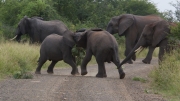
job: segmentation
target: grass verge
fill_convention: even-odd
[[[152,77],[152,85],[156,92],[160,93],[167,97],[170,101],[180,101],[180,85],[179,87],[180,83],[180,53],[179,55],[180,50],[175,50],[170,53],[171,54],[166,54],[165,57],[164,61],[157,67],[154,67],[154,69],[150,74],[151,79]]]
[[[1,42],[0,45],[0,74],[0,78],[2,78],[6,76],[12,76],[12,74],[15,74],[19,72],[26,71],[32,71],[36,66],[39,55],[37,50],[39,50],[38,46],[35,46],[27,44],[22,44],[10,42]]]

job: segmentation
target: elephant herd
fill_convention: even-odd
[[[30,18],[26,16],[20,20],[17,28],[15,37],[12,39],[16,39],[19,43],[23,34],[27,34],[30,38],[30,43],[42,43],[40,50],[40,56],[38,62],[38,66],[35,72],[36,74],[40,74],[41,68],[44,63],[48,60],[52,61],[48,68],[47,73],[53,73],[53,69],[56,63],[62,60],[72,67],[71,75],[79,75],[78,69],[71,51],[74,45],[84,48],[86,50],[86,54],[82,62],[81,67],[81,75],[85,75],[88,73],[86,68],[88,63],[91,59],[92,55],[94,55],[98,65],[98,72],[96,77],[107,77],[105,66],[104,62],[113,62],[117,66],[119,74],[120,79],[122,79],[126,76],[122,68],[122,64],[128,63],[132,64],[136,59],[135,53],[140,49],[148,47],[149,49],[148,53],[146,57],[142,62],[147,63],[145,64],[150,64],[152,57],[153,52],[156,47],[159,47],[159,61],[161,61],[165,51],[169,51],[168,40],[167,35],[170,34],[170,26],[175,26],[170,23],[164,20],[160,17],[155,15],[142,16],[129,14],[123,14],[119,16],[112,17],[107,26],[106,30],[98,28],[92,29],[82,29],[75,32],[70,31],[63,22],[59,21],[60,20],[45,21],[40,17],[34,17]],[[112,34],[116,34],[117,32],[119,36],[125,36],[125,54],[126,58],[120,63],[118,52],[118,44],[116,40]]]

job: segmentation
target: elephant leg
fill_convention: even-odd
[[[81,75],[86,75],[88,73],[87,70],[87,65],[91,59],[92,58],[92,54],[89,49],[88,51],[87,49],[86,54],[82,62],[81,67]]]
[[[55,73],[53,71],[53,69],[55,65],[58,61],[52,61],[48,68],[47,73],[51,74]]]
[[[155,47],[149,46],[148,54],[147,54],[146,58],[141,61],[146,64],[150,64],[151,60],[152,60],[152,56],[155,49]]]
[[[96,60],[98,64],[98,74],[97,72],[96,77],[103,78],[103,77],[107,77],[105,66],[102,55],[97,55],[96,58]]]
[[[98,65],[98,74],[97,72],[96,77],[103,78],[103,77],[107,77],[107,76],[105,68],[104,62],[100,61],[97,61]]]
[[[73,56],[70,54],[72,53],[65,55],[63,57],[64,62],[70,65],[72,68],[71,74],[74,75],[79,75],[78,69],[74,61],[73,60]]]
[[[42,57],[40,57],[38,61],[38,67],[36,69],[35,74],[41,74],[41,71],[40,73],[42,65],[47,61],[47,59]]]

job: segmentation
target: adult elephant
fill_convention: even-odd
[[[34,42],[41,43],[42,43],[43,40],[49,35],[53,33],[55,33],[59,35],[62,35],[67,29],[68,31],[68,29],[64,23],[60,21],[56,20],[50,21],[45,21],[40,18],[42,17],[35,17],[29,18],[26,16],[23,18],[22,18],[18,24],[18,26],[15,33],[15,37],[12,39],[16,39],[19,42],[21,38],[22,35],[27,34],[29,35],[30,39],[30,43],[36,43]]]
[[[79,74],[78,69],[75,63],[75,59],[72,54],[71,52],[72,48],[75,44],[75,42],[73,38],[73,35],[74,33],[68,30],[63,33],[66,35],[62,36],[56,34],[52,34],[46,37],[44,40],[41,45],[40,52],[40,56],[38,62],[38,67],[37,67],[35,72],[36,74],[40,74],[41,68],[44,63],[48,60],[52,61],[48,68],[47,72],[50,73],[54,73],[53,69],[55,65],[58,61],[64,60],[65,63],[69,64],[72,68],[71,74],[73,75],[77,75]]]
[[[98,64],[98,72],[96,76],[97,77],[102,77],[100,78],[107,77],[106,72],[105,66],[104,62],[111,62],[111,61],[119,68],[118,70],[120,77],[120,79],[123,79],[125,76],[125,74],[123,70],[120,66],[120,62],[118,54],[118,45],[116,39],[111,34],[106,31],[99,29],[93,29],[91,30],[82,30],[78,31],[74,34],[74,38],[76,42],[77,46],[82,47],[85,49],[86,49],[86,54],[81,65],[81,75],[86,75],[87,73],[86,67],[88,63],[91,59],[92,55],[94,55]]]
[[[125,36],[125,47],[126,45],[125,53],[126,58],[127,56],[133,48],[137,42],[142,32],[145,25],[156,21],[163,20],[160,17],[155,15],[141,16],[129,14],[121,14],[123,15],[112,17],[111,20],[109,22],[106,30],[110,33],[113,34],[118,33],[120,37],[121,36]],[[150,46],[149,49],[148,53],[145,59],[143,60],[142,61],[149,64],[152,58],[152,54],[154,50],[155,49]],[[132,60],[136,60],[136,56],[131,56],[133,57],[126,62],[131,64],[133,63]]]
[[[167,36],[170,32],[170,25],[167,21],[163,20],[160,20],[162,21],[158,21],[150,24],[147,24],[143,30],[143,31],[140,38],[139,39],[137,43],[130,53],[128,55],[121,63],[121,65],[122,65],[128,61],[139,49],[144,48],[150,46],[154,49],[157,47],[159,47],[159,62],[162,61],[163,56],[165,52],[169,52],[171,48],[170,47],[168,43],[168,38]]]

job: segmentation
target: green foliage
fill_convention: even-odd
[[[77,67],[79,64],[80,66],[85,55],[85,50],[84,49],[80,47],[74,46],[72,50],[72,54],[75,58],[76,63]]]
[[[167,54],[163,57],[165,58],[159,66],[154,68],[155,69],[151,72],[150,77],[152,78],[152,82],[154,89],[155,89],[159,92],[162,93],[167,96],[171,99],[172,98],[176,98],[174,99],[180,100],[179,95],[180,97],[179,91],[180,93],[180,86],[179,88],[180,82],[180,65],[179,67],[180,61],[179,62],[180,58],[180,53],[179,55],[180,49],[177,50],[173,50],[170,54]]]
[[[168,38],[169,44],[168,42],[169,46],[172,46],[170,47],[175,48],[180,47],[180,23],[177,23],[177,26],[171,26],[170,29],[170,34],[168,34]]]
[[[173,38],[173,40],[180,40],[180,23],[177,23],[177,26],[172,26],[171,28],[171,32],[170,33],[172,34],[169,34],[169,38]]]
[[[148,15],[155,14],[159,14],[159,13],[155,5],[147,0],[126,0],[122,1],[123,3],[123,10],[127,12],[125,13],[128,13],[138,15]]]
[[[29,73],[29,71],[26,71],[22,69],[22,70],[14,72],[13,74],[13,78],[18,79],[32,79],[33,78],[33,74]]]
[[[133,80],[135,81],[139,81],[143,83],[146,83],[148,81],[146,79],[139,77],[134,77]]]
[[[4,78],[2,77],[9,75],[9,76],[13,75],[13,74],[17,76],[18,75],[18,71],[22,76],[25,74],[29,72],[27,71],[32,71],[37,66],[37,62],[39,55],[39,48],[36,46],[31,46],[27,44],[12,43],[5,41],[7,42],[1,42],[0,45],[0,74],[0,78]]]

